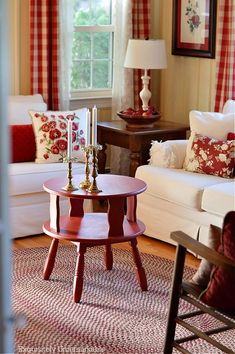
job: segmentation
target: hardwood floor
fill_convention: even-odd
[[[175,246],[166,243],[146,236],[138,236],[138,245],[140,252],[156,255],[169,259],[174,260],[175,254]],[[33,248],[38,247],[49,247],[51,242],[51,238],[43,234],[44,235],[40,235],[34,236],[21,238],[13,240],[13,244],[12,245],[13,249]],[[190,254],[188,254],[186,258],[186,263],[189,267],[197,268],[200,261],[197,258]],[[122,243],[120,244],[112,245],[113,248],[129,249],[128,243]],[[68,242],[64,241],[60,241],[60,244],[68,244]]]

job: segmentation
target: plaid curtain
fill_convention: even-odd
[[[150,0],[132,0],[132,15],[133,37],[135,39],[144,39],[149,38],[150,34]],[[142,84],[141,75],[144,75],[140,69],[134,69],[134,104],[136,108],[141,107],[142,104],[138,93],[142,90]]]
[[[222,111],[223,105],[227,99],[235,99],[235,0],[221,0],[219,3],[219,11],[217,33],[217,40],[218,48],[217,46],[216,73],[216,84],[215,107],[215,111]]]
[[[59,74],[58,76],[59,66],[59,27],[58,18],[59,14],[58,3],[59,0],[30,0],[30,61],[31,83],[31,93],[41,93],[48,106],[49,109],[58,110],[59,106],[59,87],[58,82]]]

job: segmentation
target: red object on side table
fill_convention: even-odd
[[[73,296],[74,302],[79,302],[81,298],[83,285],[84,263],[84,258],[87,247],[92,247],[98,245],[104,245],[106,250],[105,255],[105,264],[107,270],[112,270],[113,258],[111,245],[114,243],[130,242],[136,269],[137,279],[142,290],[147,291],[147,282],[145,272],[141,260],[137,245],[137,236],[141,235],[145,230],[145,225],[140,221],[136,219],[137,195],[145,191],[147,185],[142,181],[133,177],[110,175],[99,175],[97,178],[97,184],[102,191],[99,193],[89,193],[82,189],[71,192],[64,191],[62,188],[67,182],[66,178],[55,178],[49,180],[44,183],[44,188],[50,195],[50,220],[46,221],[43,226],[43,231],[53,239],[50,248],[45,264],[43,278],[48,280],[52,272],[54,265],[59,239],[77,242],[78,246],[78,253],[73,286]],[[108,209],[107,213],[84,213],[83,206],[84,199],[108,200]],[[71,207],[69,215],[60,215],[59,197],[65,197],[69,198]],[[73,178],[74,185],[78,186],[85,176],[78,175]]]

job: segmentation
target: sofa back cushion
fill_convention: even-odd
[[[230,99],[226,101],[223,108],[223,112],[221,112],[225,114],[230,113],[235,113],[235,100],[232,100]]]
[[[19,125],[24,124],[22,125],[30,124],[32,123],[31,118],[29,112],[31,110],[46,111],[47,109],[47,105],[43,100],[42,96],[40,94],[37,94],[33,95],[27,95],[9,96],[8,99],[8,123],[11,125]]]

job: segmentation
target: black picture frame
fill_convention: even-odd
[[[215,58],[216,25],[217,0],[173,0],[172,36],[172,54],[176,55],[207,58]]]

